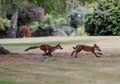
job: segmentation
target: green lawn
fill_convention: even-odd
[[[1,39],[0,42],[3,46],[13,52],[17,52],[20,54],[18,55],[0,55],[0,84],[120,84],[120,45],[120,37],[115,36],[111,36],[107,37],[102,36],[86,37],[49,37],[20,39]],[[81,52],[78,57],[79,58],[75,58],[70,56],[72,49],[72,47],[78,43],[81,44],[92,45],[95,43],[99,45],[104,55],[99,58],[96,58],[93,54],[84,52]],[[54,45],[58,43],[60,42],[64,49],[65,50],[59,50],[54,53],[53,52],[54,57],[44,57],[42,56],[42,52],[38,49],[27,51],[29,52],[24,52],[23,50],[30,46],[37,45],[45,43],[48,43]]]

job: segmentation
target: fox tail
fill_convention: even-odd
[[[39,46],[33,46],[31,47],[30,47],[24,50],[25,51],[29,51],[27,50],[39,48]]]

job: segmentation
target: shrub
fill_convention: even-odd
[[[83,32],[82,26],[81,28],[80,26],[77,30],[77,35],[85,35]]]
[[[62,16],[59,16],[55,18],[56,17],[54,17],[50,14],[46,14],[45,16],[45,20],[39,24],[38,22],[33,22],[35,23],[31,24],[31,28],[33,32],[32,31],[32,36],[50,36],[54,34],[55,35],[71,35],[75,30],[75,29],[67,24],[67,20]]]
[[[39,22],[34,21],[31,25],[30,23],[30,27],[31,33],[32,33],[36,31],[40,25]]]
[[[55,26],[54,23],[54,19],[52,15],[50,14],[46,14],[45,16],[45,20],[43,22],[42,21],[40,25],[43,27],[50,26],[54,27]]]
[[[66,34],[67,35],[69,36],[72,35],[73,32],[75,32],[75,29],[72,27],[68,25],[64,26],[62,26],[62,27]]]
[[[46,14],[45,16],[45,20],[43,22],[42,21],[40,25],[43,27],[50,26],[51,26],[55,28],[55,27],[58,28],[63,25],[66,24],[67,24],[67,22],[65,18],[61,16],[55,17],[52,16],[52,14]]]
[[[0,30],[5,30],[4,23],[4,18],[3,20],[0,16]]]
[[[58,28],[66,24],[67,24],[67,22],[65,18],[61,16],[59,16],[59,17],[54,19],[54,23],[56,28]]]
[[[91,35],[120,35],[120,23],[119,25],[120,21],[120,7],[119,3],[117,3],[113,0],[104,0],[100,2],[94,7],[94,12],[90,14],[87,14],[86,19],[86,23],[85,28],[87,29],[85,29],[87,33],[89,33]]]
[[[78,28],[80,25],[84,23],[84,11],[82,7],[78,7],[80,8],[75,9],[70,12],[70,26],[74,28]]]
[[[32,34],[32,36],[38,37],[41,36],[52,36],[53,34],[53,28],[50,26],[48,26],[44,27],[44,28],[39,26],[37,29],[38,30],[35,30]]]
[[[7,31],[10,26],[10,21],[8,19],[4,19],[0,17],[0,38],[6,38],[7,36]]]

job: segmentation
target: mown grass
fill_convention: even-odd
[[[84,84],[109,84],[115,84],[120,83],[119,76],[120,78],[120,74],[119,70],[120,66],[118,66],[120,62],[120,59],[114,59],[95,59],[89,58],[91,59],[71,59],[67,60],[61,59],[57,59],[53,61],[52,59],[46,59],[43,61],[34,61],[36,60],[28,61],[30,60],[19,62],[15,62],[3,63],[0,67],[0,80],[1,78],[0,84],[4,84],[3,80],[4,81],[7,82],[8,80],[8,84],[11,82],[17,84],[79,84],[77,83]],[[118,68],[114,71],[105,71],[103,70],[109,68],[107,69],[112,68],[110,69]]]
[[[13,51],[18,50],[15,48],[19,48],[19,50],[24,50],[21,48],[25,47],[25,48],[29,46],[34,46],[44,44],[49,44],[54,45],[60,43],[63,45],[72,44],[82,43],[86,43],[95,42],[97,40],[97,41],[102,39],[97,39],[94,38],[88,39],[88,37],[43,37],[45,38],[42,37],[40,38],[26,38],[12,39],[1,39],[0,44],[6,47],[11,50],[15,50]]]
[[[3,42],[1,42],[2,45],[11,50],[15,52],[20,51],[21,51],[20,57],[19,55],[13,56],[12,55],[8,56],[0,56],[0,84],[119,84],[120,82],[119,77],[120,79],[120,51],[119,53],[120,48],[118,45],[120,44],[119,41],[120,41],[119,37],[74,37],[67,40],[69,38],[65,36],[63,41],[61,40],[62,45],[65,49],[61,52],[56,52],[53,57],[43,57],[41,53],[40,53],[36,50],[35,52],[31,54],[32,51],[26,53],[23,51],[26,47],[34,45],[38,45],[38,43],[28,42],[28,44],[23,42],[14,44],[14,43],[7,44]],[[99,58],[94,57],[93,55],[94,54],[81,52],[76,60],[76,58],[72,57],[70,55],[72,50],[71,47],[78,43],[90,45],[93,45],[94,43],[98,44],[102,48],[102,52],[105,54]],[[58,43],[55,36],[55,42],[51,42],[44,39],[46,38],[39,38],[46,41],[46,43],[54,44]],[[43,41],[38,41],[41,42]]]
[[[101,47],[101,43],[99,42],[107,42],[102,44],[106,44],[104,45],[106,46],[102,45],[103,48],[108,48],[108,47],[112,48],[106,43],[108,42],[113,42],[117,41],[118,44],[120,37],[114,36],[107,36],[109,37],[103,36],[91,36],[93,37],[87,36],[82,36],[80,37],[48,37],[32,38],[27,38],[11,39],[0,39],[0,44],[4,46],[10,50],[15,51],[21,51],[25,49],[23,48],[26,48],[30,46],[34,46],[44,44],[49,44],[54,45],[60,43],[62,44],[65,49],[69,49],[67,48],[71,49],[71,47],[77,44],[88,44],[93,45],[95,43],[99,44]],[[113,49],[115,47],[116,49],[116,46],[113,45],[118,45],[113,43],[112,43],[113,47],[112,45]]]

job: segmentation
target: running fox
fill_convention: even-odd
[[[52,45],[45,44],[38,46],[33,46],[26,49],[25,51],[27,51],[31,49],[34,49],[39,48],[43,51],[44,51],[45,54],[42,55],[47,55],[52,56],[52,54],[51,53],[55,51],[57,49],[63,49],[60,44],[60,43],[54,46],[50,46]]]
[[[95,52],[95,50],[100,51],[102,50],[99,48],[100,47],[95,44],[94,45],[94,46],[90,46],[82,45],[75,45],[77,46],[73,47],[74,51],[72,52],[71,56],[75,53],[76,53],[75,58],[77,58],[78,53],[83,50],[84,51],[88,52],[92,52],[96,57],[100,57],[98,56],[97,55]],[[97,54],[104,55],[102,53],[98,52],[99,53]]]

